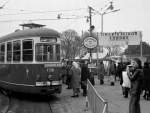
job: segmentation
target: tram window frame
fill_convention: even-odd
[[[17,41],[13,41],[13,61],[15,62],[19,62],[21,59],[21,41],[19,40],[15,40]]]
[[[54,44],[42,43],[37,43],[35,46],[35,61],[40,62],[54,62],[55,61],[53,55],[54,57],[54,53],[53,48],[54,48]],[[50,51],[51,51],[49,57],[47,53],[47,52]],[[51,46],[52,48],[51,49],[47,46]]]
[[[22,40],[22,58],[23,62],[29,62],[33,61],[33,46],[34,42],[33,44],[33,39],[26,39]],[[25,46],[25,44],[26,44],[26,45]]]
[[[12,42],[7,42],[7,62],[11,62],[12,60]]]
[[[55,47],[56,45],[56,51],[55,49],[56,53],[55,51],[56,55],[56,61],[60,61],[60,49],[61,49],[60,44],[56,44]],[[58,46],[59,48],[57,48]]]
[[[0,46],[0,62],[4,62],[5,60],[5,43],[1,43]],[[2,46],[3,46],[3,47],[2,48]]]

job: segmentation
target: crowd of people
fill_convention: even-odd
[[[103,61],[99,61],[97,65],[97,73],[100,85],[103,85],[105,81],[104,80],[104,76],[109,76],[110,85],[113,86],[115,86],[115,81],[118,79],[122,88],[122,94],[124,98],[128,98],[128,94],[130,93],[129,109],[129,113],[140,113],[140,98],[141,94],[143,94],[143,98],[147,100],[150,99],[150,64],[147,62],[144,63],[144,66],[142,66],[141,60],[137,58],[135,58],[130,61],[131,62],[119,62],[117,65],[114,61],[110,60],[107,66],[104,65]],[[86,61],[77,62],[73,61],[67,61],[65,65],[64,66],[65,74],[64,72],[63,78],[65,78],[67,79],[64,79],[64,83],[66,83],[68,87],[66,88],[71,89],[73,89],[73,93],[72,97],[78,97],[80,92],[80,88],[82,88],[83,92],[83,96],[86,96],[87,94],[87,79],[89,79],[94,86],[94,76],[89,70],[88,66],[88,62]]]
[[[63,82],[67,85],[67,89],[73,89],[73,95],[70,97],[79,97],[80,89],[81,87],[83,91],[83,96],[86,96],[87,94],[87,79],[92,80],[92,75],[91,75],[89,70],[88,67],[88,63],[85,61],[80,62],[70,61],[69,60],[67,61],[66,62],[63,67],[63,73],[62,78],[63,76]]]

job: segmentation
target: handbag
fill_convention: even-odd
[[[127,71],[123,71],[122,74],[123,82],[122,86],[125,87],[131,88],[131,82],[127,74]]]

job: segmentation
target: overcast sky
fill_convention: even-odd
[[[98,10],[99,11],[108,4],[110,0],[0,0],[0,6],[5,5],[1,10],[0,8],[0,36],[13,32],[16,29],[20,28],[19,24],[30,22],[29,21],[37,19],[39,21],[31,21],[42,24],[47,25],[48,28],[51,28],[57,30],[61,32],[68,29],[75,29],[80,35],[83,29],[83,31],[85,31],[89,29],[89,23],[86,22],[86,18],[84,17],[88,16],[88,6],[90,6],[94,9]],[[150,6],[149,8],[150,1],[148,0],[113,0],[113,4],[115,9],[120,9],[120,11],[104,15],[104,32],[111,32],[120,31],[124,32],[137,31],[142,31],[143,36],[143,40],[148,42],[149,44],[150,42],[150,26],[149,22],[150,18]],[[92,23],[95,27],[95,31],[100,32],[101,30],[101,16],[97,14],[94,13],[92,19]],[[61,18],[73,18],[71,19],[61,19],[57,20],[57,15],[61,13]],[[49,19],[47,20],[41,20],[43,19]]]

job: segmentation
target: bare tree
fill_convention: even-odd
[[[77,57],[79,55],[82,42],[80,36],[78,34],[75,30],[70,29],[68,30],[67,30],[63,32],[61,37],[62,39],[62,49],[64,58],[70,59],[74,59],[76,55]]]

